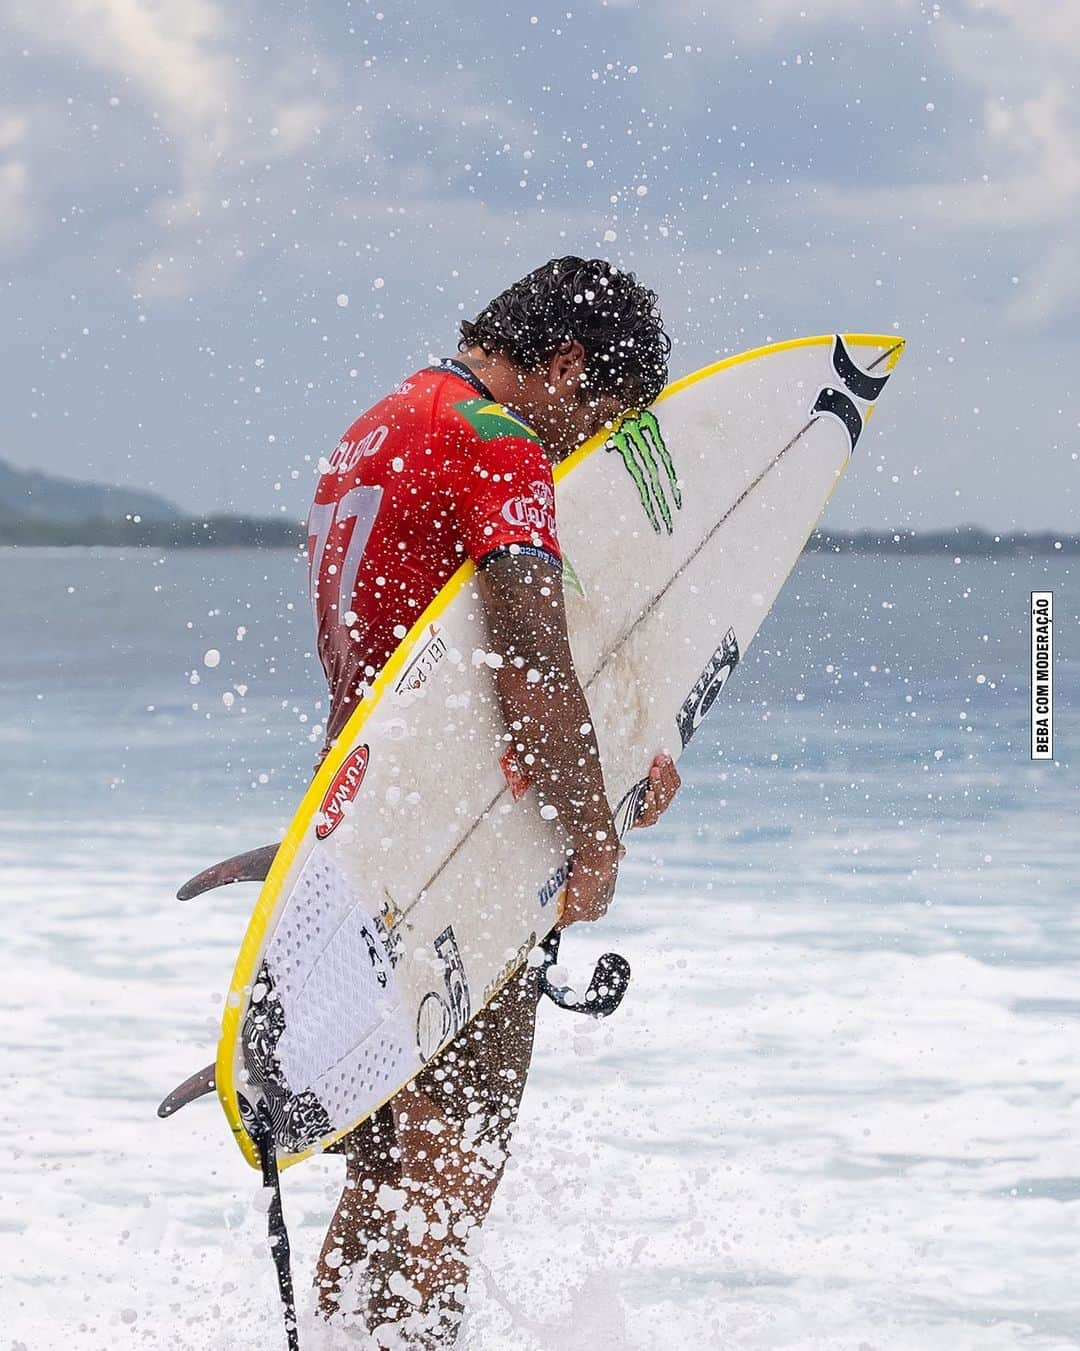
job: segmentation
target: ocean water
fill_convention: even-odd
[[[565,964],[583,975],[606,947],[625,953],[635,976],[620,1013],[600,1024],[542,1006],[536,1056],[506,1179],[478,1247],[463,1351],[634,1351],[673,1347],[944,1351],[1080,1347],[1080,1294],[1075,1277],[1080,1209],[1080,1018],[1076,737],[1080,690],[1075,561],[806,557],[682,763],[685,789],[658,828],[635,835],[614,909],[602,926],[577,928],[564,943]],[[180,905],[175,887],[207,862],[278,837],[311,770],[324,711],[299,561],[290,553],[0,552],[0,905],[7,944],[0,988],[0,1140],[7,1165],[0,1193],[0,1349],[266,1351],[283,1343],[256,1176],[241,1160],[212,1098],[163,1123],[154,1110],[165,1090],[213,1057],[222,997],[255,890],[242,886]],[[1028,759],[1027,616],[1031,588],[1056,591],[1057,763]],[[313,1159],[284,1178],[301,1297],[341,1180],[341,1159]]]

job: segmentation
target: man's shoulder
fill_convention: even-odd
[[[477,440],[485,442],[508,437],[527,440],[539,444],[540,438],[536,431],[523,419],[500,403],[477,395],[468,395],[461,398],[449,398],[445,405],[448,414],[455,415],[469,427]]]
[[[462,366],[440,363],[421,368],[403,379],[380,400],[358,417],[346,435],[347,440],[383,421],[402,430],[421,419],[426,420],[435,442],[447,450],[467,451],[485,444],[512,441],[527,442],[536,452],[543,453],[541,437],[525,419],[496,400],[485,386]]]
[[[444,358],[428,369],[442,379],[438,390],[440,411],[456,430],[468,430],[470,440],[484,442],[493,441],[509,437],[539,443],[540,436],[527,421],[496,400],[490,389],[466,363],[455,358]]]

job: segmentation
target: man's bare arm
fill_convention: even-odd
[[[496,690],[512,743],[543,803],[553,804],[576,849],[595,841],[597,832],[610,832],[612,824],[590,712],[575,671],[567,633],[561,575],[552,564],[521,554],[504,554],[479,572],[478,585],[487,620],[490,647],[503,660],[495,673]]]
[[[565,923],[580,918],[598,918],[606,909],[613,889],[620,848],[606,794],[598,749],[588,706],[575,670],[567,633],[561,574],[555,565],[530,555],[509,553],[494,560],[477,573],[477,583],[487,619],[490,647],[502,660],[495,672],[496,691],[512,743],[543,803],[553,805],[572,843],[575,857],[572,887],[564,912]]]

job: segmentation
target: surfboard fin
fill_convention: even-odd
[[[178,900],[186,901],[215,888],[243,881],[264,881],[280,846],[280,842],[263,846],[237,855],[206,868],[191,878],[180,887],[177,893]]]
[[[549,971],[557,964],[561,933],[556,929],[540,944],[545,957],[538,970],[540,990],[560,1008],[598,1018],[606,1017],[617,1010],[628,988],[631,971],[628,961],[619,954],[605,953],[597,962],[584,999],[579,999],[573,991],[550,980]]]
[[[171,1091],[162,1101],[157,1110],[158,1116],[163,1119],[170,1117],[187,1104],[214,1091],[216,1086],[215,1079],[216,1063],[211,1063],[185,1080]]]

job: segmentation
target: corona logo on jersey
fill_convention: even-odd
[[[315,830],[316,838],[323,841],[334,831],[344,818],[346,806],[354,801],[364,778],[369,760],[369,748],[366,744],[356,748],[348,755],[335,775],[324,797],[319,810],[322,818]]]
[[[522,528],[526,527],[555,534],[556,527],[553,486],[539,479],[529,483],[528,493],[508,500],[503,506],[501,514],[508,524]]]
[[[655,532],[673,534],[673,511],[681,509],[682,499],[680,486],[671,456],[667,448],[656,417],[649,409],[625,418],[609,439],[606,450],[617,449],[637,489],[640,502]]]

